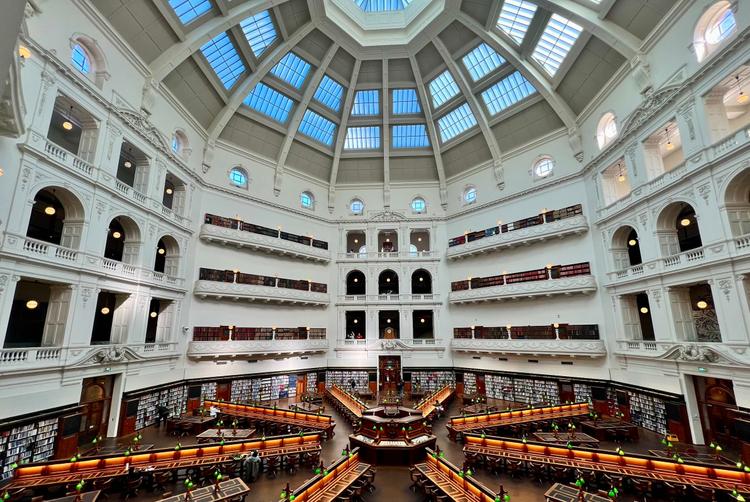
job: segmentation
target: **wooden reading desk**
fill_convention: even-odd
[[[85,492],[80,494],[80,502],[96,502],[101,492],[98,490],[93,491]],[[48,502],[75,502],[78,495],[68,495],[63,497],[52,499],[48,499]]]
[[[347,455],[342,457],[327,468],[324,473],[318,474],[293,491],[294,501],[305,502],[332,502],[371,468],[369,464],[360,461],[358,449],[356,448]],[[288,502],[288,497],[279,502]]]
[[[595,437],[600,440],[606,440],[608,431],[617,430],[621,430],[626,431],[632,441],[637,441],[639,437],[638,427],[634,424],[616,419],[611,419],[600,419],[595,421],[591,420],[583,421],[580,424],[583,431]]]
[[[559,483],[555,483],[545,494],[545,502],[578,502],[582,500],[586,502],[611,502],[610,498],[583,491],[582,495],[579,488]],[[581,494],[583,498],[579,498]]]
[[[234,442],[223,445],[218,444],[186,446],[179,450],[171,449],[159,449],[146,452],[134,452],[128,456],[120,455],[89,457],[73,462],[66,459],[22,465],[15,469],[13,477],[2,489],[9,489],[57,485],[77,482],[81,480],[100,479],[125,476],[132,472],[149,472],[201,466],[207,466],[234,461],[239,457],[257,449],[261,458],[304,453],[321,453],[320,433],[309,433],[304,435],[283,436]]]
[[[497,411],[497,407],[484,403],[474,403],[476,404],[466,405],[461,409],[461,413],[467,415],[480,414],[484,413]]]
[[[587,434],[579,432],[574,433],[570,432],[559,432],[556,436],[554,432],[537,432],[532,434],[533,438],[538,441],[542,442],[567,445],[569,443],[573,445],[579,445],[596,448],[599,444],[599,440]]]
[[[234,441],[251,437],[256,431],[255,429],[234,429],[230,428],[214,429],[209,429],[196,436],[198,443],[209,442],[217,442],[222,440],[227,441]]]
[[[446,425],[451,440],[455,440],[458,433],[467,433],[472,431],[538,421],[555,420],[588,415],[590,411],[589,403],[577,403],[544,407],[513,410],[460,417],[452,417]]]
[[[232,416],[239,416],[249,418],[258,421],[262,421],[278,423],[300,427],[306,429],[323,430],[326,434],[328,439],[332,438],[335,423],[331,416],[327,415],[282,409],[272,407],[236,404],[214,401],[205,401],[204,406],[209,407],[213,406],[218,407],[221,413]]]
[[[290,409],[311,413],[324,413],[324,407],[322,403],[302,402],[298,402],[290,405]]]
[[[435,486],[452,500],[458,502],[494,502],[497,495],[477,481],[467,476],[461,476],[457,467],[440,457],[432,450],[428,448],[426,461],[414,466],[420,473],[432,482]]]
[[[183,428],[189,428],[193,435],[199,434],[207,429],[216,418],[210,416],[190,415],[182,415],[178,417],[168,418],[166,424],[166,428],[168,433],[174,430],[180,430]]]
[[[682,485],[690,485],[714,490],[727,491],[737,490],[744,493],[750,492],[750,474],[735,468],[688,463],[680,463],[670,460],[635,454],[619,455],[614,452],[583,448],[570,448],[535,442],[525,442],[515,439],[495,437],[484,437],[469,433],[465,438],[464,452],[481,455],[577,469],[615,474],[621,476]]]
[[[160,502],[217,502],[229,500],[239,497],[243,497],[250,492],[250,488],[239,478],[234,478],[219,483],[218,486],[212,485],[196,489],[191,491],[189,500],[184,493],[180,494],[160,500]]]

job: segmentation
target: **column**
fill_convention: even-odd
[[[145,336],[148,317],[148,311],[150,299],[150,295],[147,291],[139,294],[131,295],[133,303],[133,311],[131,317],[131,321],[128,327],[129,329],[127,339],[129,344],[141,344],[145,342]]]
[[[110,338],[111,344],[125,344],[129,343],[128,336],[128,327],[132,322],[133,312],[135,309],[135,299],[134,295],[126,294],[117,294],[113,315],[113,319]]]
[[[29,133],[31,137],[36,131],[42,138],[46,138],[54,109],[56,99],[58,90],[57,79],[54,73],[43,70],[41,72],[41,80],[39,92],[34,108],[34,113],[28,121]]]
[[[647,291],[652,323],[654,331],[655,341],[668,341],[673,340],[673,331],[671,327],[671,319],[668,312],[669,306],[666,300],[667,293],[661,288],[657,288]]]
[[[8,327],[8,324],[12,307],[15,294],[16,284],[20,280],[20,276],[15,275],[9,272],[0,273],[0,348],[4,347],[4,342]]]
[[[708,129],[704,134],[704,144],[712,144],[729,135],[731,132],[730,124],[727,118],[723,98],[727,90],[726,88],[718,87],[705,96],[703,100],[705,118],[705,122]]]
[[[671,313],[671,324],[674,330],[675,336],[675,340],[682,341],[693,341],[697,338],[692,314],[692,310],[688,288],[679,287],[671,288],[666,288],[669,301],[669,313]]]
[[[644,142],[642,152],[645,170],[644,182],[656,178],[664,173],[664,168],[663,161],[660,149],[659,141],[654,139],[650,139]]]
[[[134,190],[144,195],[149,192],[149,178],[151,162],[150,160],[137,160],[135,165]]]
[[[705,133],[702,126],[702,121],[698,119],[696,111],[696,98],[692,95],[678,106],[677,113],[675,118],[680,134],[682,145],[683,154],[686,159],[702,148],[704,144]]]
[[[747,325],[741,321],[745,320],[741,297],[743,292],[735,287],[735,280],[732,276],[720,278],[712,279],[708,281],[710,286],[717,317],[718,319],[722,342],[733,344],[747,344],[749,340],[747,330],[743,328]]]
[[[698,404],[692,375],[682,374],[680,377],[680,382],[685,400],[689,419],[692,441],[695,444],[701,445],[705,443]]]
[[[176,306],[174,301],[169,301],[160,299],[161,304],[161,310],[158,314],[158,319],[156,337],[155,341],[158,343],[163,342],[168,342],[172,340],[173,336],[172,330],[174,325]],[[162,306],[165,302],[169,302],[166,307]]]
[[[70,318],[70,325],[75,326],[75,330],[71,329],[65,339],[65,346],[89,346],[92,332],[98,295],[100,291],[95,284],[84,283],[77,286],[75,308],[71,309]],[[46,335],[46,326],[45,328],[45,337]]]
[[[616,336],[616,339],[635,340],[642,340],[642,335],[641,328],[636,305],[635,296],[631,295],[618,295],[615,304],[615,310],[619,315],[614,318],[622,320],[622,324],[617,323],[617,330],[621,336]]]
[[[412,309],[403,307],[399,309],[399,314],[401,318],[400,323],[400,339],[412,340],[413,338]]]

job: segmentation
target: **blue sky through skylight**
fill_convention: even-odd
[[[207,12],[211,10],[212,6],[210,0],[169,0],[169,5],[170,5],[182,24],[185,25],[196,19]]]
[[[438,120],[438,127],[441,137],[443,143],[459,135],[477,124],[476,120],[468,104],[464,104],[453,110],[439,119]]]
[[[351,114],[355,116],[372,115],[379,115],[379,90],[364,90],[355,92],[354,102]]]
[[[234,45],[226,33],[221,33],[201,47],[201,51],[208,62],[226,89],[230,89],[245,70],[245,66]]]
[[[394,89],[392,93],[392,113],[395,115],[399,115],[416,114],[421,113],[421,107],[418,99],[416,89]]]
[[[446,70],[429,83],[430,92],[434,109],[439,107],[460,92],[458,87],[449,71]]]
[[[349,127],[347,130],[344,145],[344,149],[351,150],[370,150],[380,148],[380,141],[381,137],[380,132],[380,127],[374,126],[366,126],[364,127]]]
[[[240,25],[251,48],[256,58],[260,56],[277,38],[277,32],[270,15],[268,11],[263,11],[240,22]]]
[[[301,88],[310,69],[311,65],[290,51],[270,70],[272,74],[296,88]]]
[[[299,132],[319,142],[329,146],[333,144],[336,127],[335,123],[321,116],[307,108],[299,127]]]
[[[314,95],[314,99],[315,99],[329,108],[338,112],[340,108],[343,94],[343,86],[326,75],[324,75]]]
[[[246,98],[243,102],[251,108],[281,123],[285,123],[293,106],[293,100],[266,85],[259,82]]]
[[[355,4],[356,4],[366,12],[380,12],[402,10],[406,8],[413,0],[353,0]]]
[[[485,43],[482,43],[466,55],[462,60],[464,65],[467,69],[474,81],[479,80],[493,71],[505,63],[504,59]]]
[[[394,125],[392,129],[392,144],[394,148],[423,148],[429,146],[429,141],[425,124],[410,124],[408,125]]]
[[[582,32],[582,28],[575,23],[557,14],[553,14],[548,23],[532,54],[532,58],[539,63],[550,76],[554,76]]]
[[[490,113],[494,115],[509,107],[536,92],[535,88],[517,71],[499,81],[482,93],[481,96]]]
[[[514,40],[517,44],[521,44],[537,9],[536,5],[530,2],[523,0],[504,0],[499,17],[497,21],[497,27],[499,28]]]

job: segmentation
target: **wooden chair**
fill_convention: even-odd
[[[527,466],[527,473],[530,478],[535,481],[541,486],[543,485],[547,475],[546,465],[539,463],[529,462]]]
[[[634,493],[636,501],[643,500],[644,502],[648,500],[653,497],[653,484],[651,481],[638,479],[639,478],[634,478],[630,480],[631,491]]]
[[[556,482],[566,484],[569,482],[572,477],[573,473],[572,469],[565,467],[561,467],[550,465],[549,468],[549,474],[551,479]]]
[[[363,478],[366,483],[366,487],[369,492],[373,492],[375,489],[374,482],[377,471],[373,466],[364,473]]]
[[[123,496],[125,500],[126,500],[132,497],[138,499],[138,492],[143,482],[143,477],[136,477],[127,480],[125,488],[123,492]]]
[[[716,491],[712,489],[691,486],[691,490],[692,500],[703,502],[716,502]]]
[[[161,471],[155,473],[153,477],[153,490],[156,491],[167,492],[167,485],[174,483],[174,474],[170,471]]]
[[[506,459],[505,469],[506,473],[512,478],[515,479],[520,477],[524,474],[525,470],[525,464],[523,460],[518,460]]]
[[[413,467],[409,467],[410,477],[412,483],[409,488],[416,492],[417,489],[424,490],[425,486],[425,479],[421,472],[419,472],[416,468],[412,466]]]
[[[270,457],[266,462],[265,468],[267,477],[270,479],[274,479],[278,476],[279,462],[279,457]]]
[[[683,500],[687,496],[688,492],[687,486],[684,485],[674,484],[667,482],[663,482],[663,493],[668,499],[673,500]]]
[[[99,499],[108,499],[113,486],[114,478],[105,478],[103,479],[95,479],[92,483],[93,490],[99,490],[100,492]]]

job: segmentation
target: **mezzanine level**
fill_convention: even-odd
[[[529,355],[561,356],[604,357],[607,352],[604,341],[599,339],[598,325],[573,325],[557,323],[553,325],[535,326],[518,326],[492,327],[477,326],[460,328],[454,328],[454,338],[451,342],[452,350],[460,352],[473,353]]]
[[[194,286],[194,295],[201,298],[226,299],[235,301],[240,300],[252,302],[262,302],[292,305],[321,306],[328,305],[330,301],[326,284],[303,280],[296,280],[242,273],[237,271],[200,268],[199,279]]]
[[[440,294],[429,293],[431,294],[388,294],[366,295],[338,295],[336,303],[338,305],[346,306],[355,305],[359,306],[366,305],[441,305]]]

